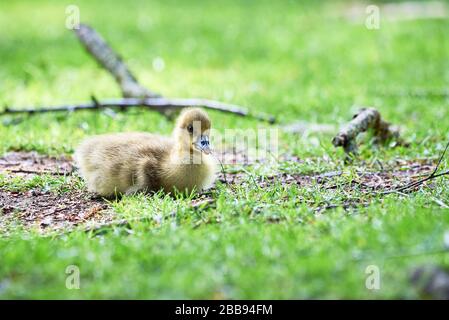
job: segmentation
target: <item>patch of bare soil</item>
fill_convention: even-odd
[[[113,214],[108,205],[104,200],[94,197],[85,190],[71,190],[59,193],[36,189],[20,192],[15,192],[0,188],[0,230],[5,229],[9,222],[18,221],[26,227],[36,226],[42,230],[65,229],[84,223],[93,223],[99,225],[106,225],[112,222]],[[250,176],[244,172],[232,172],[226,173],[226,181],[222,172],[217,179],[230,185],[235,185],[247,183],[256,184],[262,188],[278,183],[285,185],[291,185],[295,184],[306,188],[316,184],[327,190],[351,192],[356,188],[361,192],[381,191],[409,183],[431,173],[434,167],[433,163],[426,161],[397,161],[378,171],[359,171],[350,179],[340,179],[345,173],[339,171],[316,174],[297,174],[281,173],[270,176]],[[0,159],[0,172],[9,176],[18,175],[27,178],[41,174],[70,175],[75,171],[71,159],[64,157],[48,157],[32,152],[12,152]],[[322,204],[310,203],[317,211],[338,207],[346,208],[364,204],[359,202],[355,203]],[[193,200],[192,207],[205,207],[214,202],[209,192]],[[241,155],[234,153],[234,161],[241,164]],[[301,161],[295,157],[283,156],[286,161]],[[303,200],[308,203],[308,199]]]
[[[35,152],[10,152],[0,159],[0,173],[12,175],[26,176],[36,174],[68,175],[75,171],[71,159],[64,157],[50,157],[39,154]]]
[[[295,173],[297,174],[281,173],[271,176],[253,177],[250,181],[247,174],[242,172],[232,173],[226,173],[226,178],[223,172],[219,174],[218,180],[224,183],[235,184],[241,184],[245,182],[257,183],[261,187],[267,187],[277,182],[286,185],[290,185],[294,184],[305,187],[310,185],[316,183],[327,189],[336,189],[337,187],[352,188],[357,185],[360,191],[383,191],[403,185],[407,184],[430,174],[434,168],[434,164],[428,160],[420,161],[403,161],[397,160],[393,165],[380,171],[358,171],[354,177],[348,182],[340,183],[335,180],[345,174],[341,171],[336,171],[317,174],[307,174]]]
[[[67,192],[55,193],[55,192],[36,189],[20,192],[11,191],[0,188],[0,230],[15,220],[20,222],[24,227],[37,227],[42,230],[68,228],[91,220],[100,223],[111,221],[111,213],[107,204],[103,199],[95,198],[87,192],[79,190],[71,190]],[[64,157],[49,157],[33,152],[10,152],[0,159],[0,173],[9,176],[18,176],[27,179],[37,175],[47,174],[54,175],[71,175],[74,171],[74,167],[70,158]]]
[[[37,227],[41,229],[57,229],[66,228],[80,224],[92,219],[102,223],[111,220],[111,216],[107,211],[108,206],[102,199],[93,199],[86,192],[80,191],[72,191],[58,194],[53,192],[37,190],[35,189],[23,192],[13,192],[0,189],[0,223],[9,221],[13,219],[19,219],[25,227]]]

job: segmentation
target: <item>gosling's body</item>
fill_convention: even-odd
[[[185,127],[189,125],[192,116],[191,111],[186,123],[186,113],[182,114],[172,137],[167,137],[146,133],[122,133],[101,135],[90,138],[83,142],[76,151],[75,156],[81,175],[86,180],[88,190],[107,197],[119,194],[129,194],[141,191],[157,191],[162,189],[167,192],[173,192],[174,190],[190,192],[194,189],[198,191],[209,187],[214,181],[216,169],[215,162],[210,155],[195,149],[186,137]]]

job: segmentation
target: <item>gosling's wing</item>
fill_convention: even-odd
[[[173,147],[174,142],[171,138],[157,135],[148,134],[140,137],[136,144],[137,149],[140,157],[151,157],[158,161],[163,161],[168,155]]]
[[[146,133],[140,133],[127,133],[109,134],[96,136],[86,139],[77,149],[75,155],[75,159],[81,174],[86,181],[90,190],[97,192],[103,195],[114,194],[114,192],[126,192],[129,188],[137,183],[141,186],[145,185],[150,186],[147,182],[144,173],[144,167],[148,167],[155,176],[151,182],[151,186],[157,187],[158,181],[158,171],[164,158],[169,152],[172,146],[172,142],[170,138]]]
[[[146,133],[132,132],[130,133],[122,133],[98,135],[89,138],[83,141],[77,149],[74,156],[76,163],[80,166],[86,166],[102,167],[114,163],[129,163],[131,166],[133,162],[146,153],[148,155],[158,155],[168,152],[172,145],[171,138]]]

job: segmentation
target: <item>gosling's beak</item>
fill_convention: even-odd
[[[210,154],[211,152],[210,146],[209,137],[204,135],[201,135],[195,145],[203,152],[206,154]]]

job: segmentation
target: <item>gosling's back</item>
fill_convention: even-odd
[[[160,176],[162,162],[169,157],[170,150],[173,146],[173,142],[170,138],[146,133],[118,133],[95,136],[86,140],[80,145],[75,154],[75,158],[81,174],[86,181],[88,189],[103,196],[110,196],[122,193],[128,193],[139,190],[144,186],[150,190],[158,189],[161,185]],[[146,168],[146,172],[142,172],[141,168]]]

